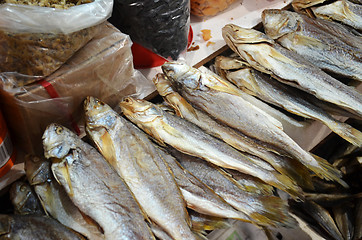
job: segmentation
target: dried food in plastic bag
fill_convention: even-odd
[[[89,95],[96,97],[113,107],[117,105],[123,96],[134,96],[142,99],[156,90],[153,83],[145,78],[141,73],[133,68],[133,59],[131,49],[131,41],[128,35],[122,33],[109,23],[103,23],[99,33],[55,72],[40,82],[21,87],[14,87],[11,74],[0,73],[0,101],[9,124],[9,129],[14,136],[15,143],[27,153],[42,154],[41,136],[49,123],[56,122],[72,129],[74,124],[80,122],[83,113],[82,104],[85,97]]]
[[[109,21],[123,32],[131,36],[132,41],[137,43],[157,54],[167,59],[171,59],[175,60],[179,58],[180,54],[186,50],[188,41],[188,35],[190,23],[189,19],[190,15],[189,0],[115,0],[112,16]]]
[[[228,8],[229,6],[235,2],[235,0],[190,0],[191,8],[191,14],[194,15],[203,17],[204,16],[214,16]]]
[[[8,3],[0,4],[0,72],[12,73],[20,86],[28,84],[41,78],[47,76],[56,70],[77,51],[96,35],[98,30],[98,25],[108,19],[111,15],[113,4],[113,0],[96,0],[90,3],[75,6],[68,9],[61,9]]]

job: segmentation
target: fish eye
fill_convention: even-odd
[[[132,102],[130,98],[125,98],[124,101],[125,103],[130,104]]]
[[[20,191],[23,192],[27,191],[27,189],[26,185],[22,185],[20,188]]]
[[[56,127],[56,132],[57,134],[61,134],[63,130],[63,128],[61,127]]]

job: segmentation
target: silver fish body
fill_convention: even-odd
[[[176,157],[183,167],[189,171],[217,193],[231,205],[247,214],[255,222],[259,225],[270,226],[292,226],[295,224],[295,220],[289,215],[286,204],[284,201],[277,197],[269,195],[261,195],[245,191],[248,189],[243,189],[239,184],[220,168],[213,166],[209,163],[198,158],[175,151],[172,151],[172,155]]]
[[[287,85],[281,83],[267,75],[250,68],[246,68],[228,73],[226,77],[241,89],[269,103],[282,108],[301,117],[317,120],[323,123],[340,136],[351,143],[357,146],[362,146],[362,133],[356,129],[345,123],[339,121],[335,119],[321,108],[313,104],[307,100],[304,93]]]
[[[341,182],[340,177],[340,172],[334,168],[326,160],[317,160],[309,153],[304,150],[295,142],[281,129],[271,121],[267,115],[242,99],[240,92],[246,94],[235,86],[231,88],[231,84],[219,78],[202,73],[196,69],[188,66],[182,63],[173,62],[171,63],[165,63],[162,67],[166,75],[171,81],[173,85],[184,98],[209,114],[220,122],[238,130],[248,136],[267,143],[271,146],[275,146],[278,151],[299,160],[305,166],[316,173],[320,177]]]
[[[362,116],[362,95],[356,90],[342,83],[313,65],[298,54],[294,52],[282,47],[264,34],[256,30],[243,28],[232,24],[229,24],[223,27],[223,37],[229,46],[254,68],[260,71],[271,75],[281,82],[292,86],[314,95],[321,100],[332,103],[360,116]]]
[[[96,149],[83,141],[76,135],[68,129],[56,124],[52,124],[48,126],[43,135],[44,156],[53,160],[51,168],[54,175],[64,188],[74,204],[85,214],[97,222],[104,232],[105,239],[154,239],[154,237],[145,221],[145,218],[139,206],[127,186],[119,176]]]
[[[40,200],[40,201],[46,212],[48,214],[61,223],[71,229],[82,234],[91,240],[96,239],[104,239],[104,236],[98,224],[88,217],[77,208],[71,200],[64,189],[53,177],[50,167],[50,161],[34,156],[28,156],[25,161],[25,166],[27,178],[30,184],[31,184]]]
[[[271,9],[263,10],[262,16],[262,20],[265,31],[267,35],[275,40],[284,47],[297,53],[318,67],[328,72],[360,81],[362,81],[362,49],[348,44],[344,41],[342,36],[337,36],[324,30],[330,25],[327,21],[319,19],[313,19],[301,14],[285,10]]]
[[[86,240],[83,237],[67,228],[54,219],[45,216],[27,215],[10,215],[0,214],[0,239],[18,239],[25,240],[44,239],[55,240],[59,239],[66,240]]]
[[[273,149],[268,149],[268,145],[266,145],[253,139],[238,131],[225,125],[221,124],[203,111],[195,108],[190,104],[178,93],[174,91],[169,80],[163,74],[159,74],[153,80],[160,95],[164,97],[165,101],[173,107],[179,116],[193,123],[202,129],[207,133],[224,141],[238,150],[254,155],[264,160],[273,166],[278,171],[296,181],[299,185],[304,186],[311,187],[311,181],[308,170],[301,164],[299,162],[280,155],[273,152]]]
[[[110,164],[124,180],[130,189],[147,216],[172,237],[175,239],[195,239],[190,227],[190,220],[187,214],[184,200],[172,174],[167,165],[159,155],[148,136],[130,122],[119,115],[107,105],[97,99],[89,96],[85,101],[84,105],[86,116],[86,130],[89,135],[105,158]]]
[[[174,174],[177,183],[180,188],[188,207],[193,210],[202,214],[222,218],[230,218],[250,222],[249,218],[244,214],[236,210],[227,203],[218,195],[214,192],[206,185],[201,181],[194,176],[187,170],[180,165],[175,158],[163,150],[160,149],[159,152],[160,156],[165,160],[170,168]]]
[[[120,104],[122,110],[126,117],[136,124],[145,131],[160,142],[165,143],[181,151],[204,159],[216,165],[237,170],[261,179],[266,182],[289,193],[294,196],[301,196],[301,189],[287,177],[279,173],[267,163],[259,159],[256,161],[247,155],[236,150],[224,142],[206,133],[195,125],[180,117],[169,114],[151,103],[140,99],[126,98]]]

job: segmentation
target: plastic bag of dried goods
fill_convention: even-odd
[[[115,0],[112,16],[109,21],[123,32],[131,36],[132,41],[167,59],[176,60],[186,52],[188,41],[188,37],[190,22],[189,0]]]
[[[133,96],[139,98],[143,98],[155,91],[154,83],[143,76],[139,71],[134,69],[131,48],[132,43],[129,36],[122,33],[108,22],[100,25],[100,32],[56,71],[42,80],[22,87],[15,87],[11,74],[0,73],[0,104],[8,124],[9,131],[13,134],[16,147],[27,153],[42,154],[41,137],[47,125],[56,122],[76,131],[79,126],[81,130],[83,112],[82,103],[86,96],[97,97],[112,107],[116,107],[124,96]]]
[[[12,73],[19,86],[25,85],[51,74],[56,70],[77,51],[97,34],[99,24],[107,20],[111,15],[113,4],[113,0],[96,0],[89,2],[85,2],[79,1],[80,5],[76,5],[77,1],[68,0],[64,1],[56,0],[0,0],[0,72]]]
[[[191,14],[197,16],[205,17],[210,16],[214,16],[228,8],[231,4],[232,4],[237,0],[190,0],[191,8]]]

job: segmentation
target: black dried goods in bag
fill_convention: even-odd
[[[183,51],[187,48],[190,12],[189,5],[189,0],[115,0],[114,3],[112,17],[108,20],[124,33],[130,35],[132,41],[137,43],[159,55],[176,60],[182,51]]]

